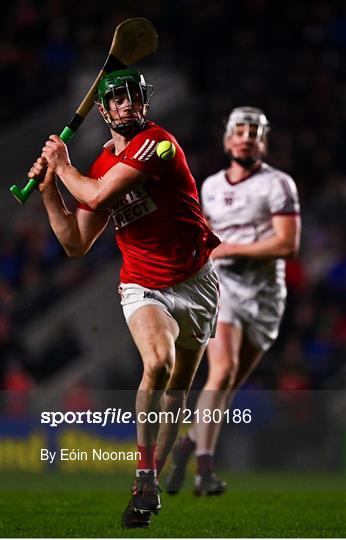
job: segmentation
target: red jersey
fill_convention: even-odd
[[[220,242],[210,230],[202,213],[195,181],[188,167],[183,150],[172,135],[156,124],[149,122],[145,128],[135,136],[118,156],[114,156],[112,141],[106,144],[102,152],[92,165],[89,172],[89,177],[98,179],[117,163],[121,162],[137,169],[150,176],[147,181],[131,191],[114,205],[112,215],[116,229],[116,239],[123,256],[123,262],[120,275],[121,283],[134,283],[150,288],[166,288],[185,280],[197,272],[206,262],[211,252]],[[156,153],[157,143],[167,139],[175,144],[176,150],[175,158],[166,161],[159,158]],[[83,205],[78,205],[82,208],[89,209]]]

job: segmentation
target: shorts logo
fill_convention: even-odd
[[[156,294],[150,291],[144,291],[143,295],[143,299],[147,298],[152,299],[158,300],[157,299]]]
[[[124,299],[123,288],[120,283],[118,287],[118,292],[121,298],[121,301],[125,300]]]

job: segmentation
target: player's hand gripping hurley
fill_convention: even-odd
[[[116,27],[108,56],[105,63],[84,99],[77,110],[69,124],[61,131],[60,138],[67,144],[76,132],[91,109],[94,103],[94,97],[97,87],[99,81],[102,76],[113,71],[124,68],[137,62],[156,51],[158,39],[156,29],[150,21],[144,18],[132,18],[123,22]],[[40,182],[35,179],[30,179],[22,190],[17,185],[13,185],[10,190],[13,195],[20,203],[24,203]]]

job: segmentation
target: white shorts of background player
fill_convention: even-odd
[[[266,351],[272,346],[278,335],[281,322],[285,307],[285,298],[280,298],[275,292],[265,289],[259,291],[255,289],[253,291],[244,289],[238,282],[218,271],[220,287],[220,301],[221,305],[218,318],[219,322],[229,323],[242,328],[249,339],[259,350]]]

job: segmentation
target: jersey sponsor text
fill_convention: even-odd
[[[115,223],[116,231],[152,212],[158,209],[157,207],[142,185],[136,189],[130,192],[123,197],[115,206],[112,211],[112,217]]]

